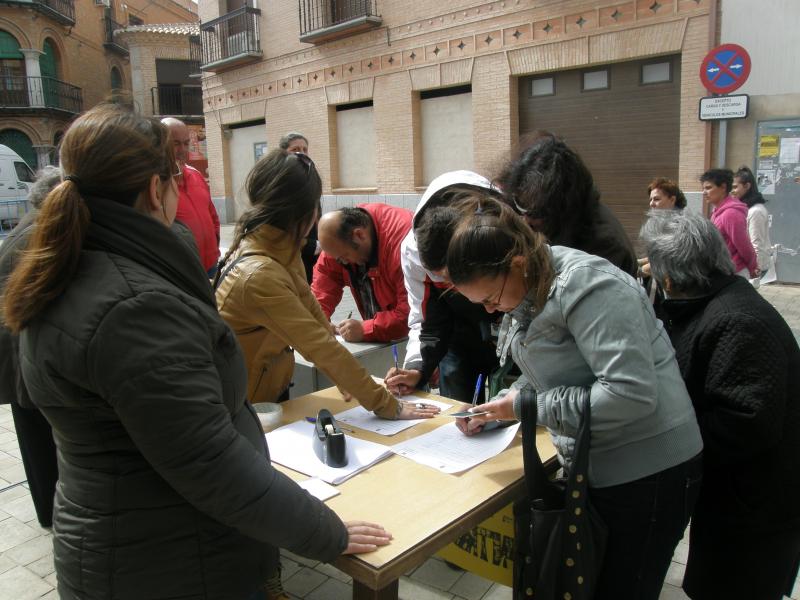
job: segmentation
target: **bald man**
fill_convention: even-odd
[[[382,204],[363,204],[353,208],[345,208],[324,214],[317,225],[322,252],[314,268],[312,290],[325,313],[329,318],[341,300],[343,288],[349,285],[362,319],[347,319],[335,325],[345,341],[357,342],[365,341],[386,342],[403,338],[408,334],[408,317],[409,309],[400,260],[400,244],[411,228],[412,213],[405,209]]]
[[[203,175],[196,169],[187,164],[190,142],[190,130],[181,120],[169,117],[161,121],[169,130],[174,149],[176,160],[181,173],[176,179],[178,185],[179,197],[176,219],[186,225],[193,235],[203,266],[210,278],[215,274],[219,257],[220,223],[216,210],[211,200],[210,191]]]

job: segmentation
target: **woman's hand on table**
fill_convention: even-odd
[[[456,419],[456,425],[461,431],[467,435],[473,435],[482,431],[484,425],[488,422],[500,420],[516,420],[513,410],[513,404],[515,399],[518,394],[518,390],[512,390],[503,397],[488,403],[475,406],[464,404],[458,410],[465,411],[485,413],[472,417]]]
[[[374,551],[380,546],[388,545],[393,536],[380,525],[361,521],[350,521],[345,523],[348,533],[348,545],[343,554],[354,554],[365,553]]]
[[[424,400],[417,402],[400,402],[401,409],[396,419],[414,419],[431,418],[437,415],[441,412],[440,408],[434,405],[425,403]]]
[[[421,371],[417,370],[408,370],[391,367],[384,379],[384,383],[391,393],[397,396],[403,396],[411,394],[415,391],[422,377]]]

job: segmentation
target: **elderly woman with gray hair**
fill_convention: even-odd
[[[663,307],[669,332],[685,383],[693,402],[704,443],[704,481],[691,523],[690,548],[683,588],[693,600],[708,599],[776,600],[791,594],[800,555],[800,350],[790,328],[776,310],[744,279],[735,275],[733,263],[720,233],[711,222],[696,214],[652,211],[642,230],[653,274],[668,295]]]

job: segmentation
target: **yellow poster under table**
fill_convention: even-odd
[[[512,503],[505,507],[440,551],[437,556],[468,571],[495,582],[511,587],[513,583],[514,521]]]

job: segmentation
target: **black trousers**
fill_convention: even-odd
[[[11,409],[24,468],[38,520],[42,527],[51,527],[52,523],[55,488],[58,477],[56,450],[50,425],[39,410],[23,408],[12,402]]]
[[[682,537],[693,511],[700,489],[702,478],[702,453],[694,458],[679,465],[633,482],[605,488],[590,488],[590,500],[607,525],[609,532],[604,561],[594,597],[595,600],[657,600],[659,595],[676,546]]]

